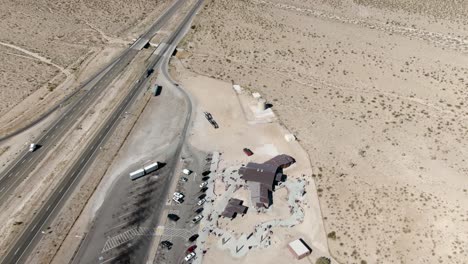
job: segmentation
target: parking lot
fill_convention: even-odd
[[[170,200],[166,210],[168,214],[175,214],[180,218],[176,221],[167,218],[165,225],[158,228],[161,232],[160,245],[154,263],[164,263],[168,264],[179,263],[186,263],[184,257],[189,253],[187,250],[195,245],[196,239],[199,232],[199,222],[193,224],[192,220],[197,216],[203,215],[204,204],[198,205],[199,201],[205,198],[207,188],[203,183],[210,179],[209,173],[211,161],[211,154],[207,155],[192,152],[182,161],[183,167],[192,171],[189,175],[185,175],[180,170],[177,181],[176,192],[184,194],[183,202],[179,204],[173,200],[173,192],[169,196]],[[165,240],[172,244],[169,248],[161,244]],[[187,180],[180,180],[185,177]],[[192,241],[188,240],[193,236]],[[198,256],[195,256],[190,262]],[[204,203],[209,203],[209,200]]]

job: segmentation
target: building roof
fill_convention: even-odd
[[[278,167],[270,164],[260,164],[249,162],[246,167],[242,167],[239,169],[239,173],[244,180],[262,183],[268,185],[272,189],[274,181]]]
[[[295,159],[290,156],[285,154],[280,154],[282,155],[278,155],[267,161],[263,164],[268,164],[274,166],[284,168],[288,167],[294,163],[295,163]]]
[[[242,206],[243,201],[239,199],[231,198],[228,203],[223,212],[222,211],[222,216],[230,218],[234,218],[236,215],[237,214],[245,214],[247,210],[249,208],[243,205]]]
[[[251,195],[252,203],[256,205],[256,207],[262,207],[266,206],[267,207],[271,204],[270,200],[270,196],[269,194],[270,190],[269,187],[264,184],[256,182],[250,182],[249,185],[249,189],[251,193]]]
[[[298,239],[293,241],[288,244],[289,248],[293,250],[297,257],[298,256],[302,256],[311,252],[308,246],[303,243],[302,239]]]
[[[249,182],[249,187],[251,194],[252,203],[257,207],[268,207],[271,203],[271,197],[270,193],[273,189],[275,181],[280,181],[282,177],[282,174],[279,168],[286,168],[295,162],[294,158],[285,154],[281,154],[261,164],[250,162],[245,166],[238,169],[242,179]]]

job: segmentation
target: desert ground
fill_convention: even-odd
[[[38,1],[4,2],[0,3],[0,16],[2,20],[0,27],[0,57],[3,62],[0,66],[0,135],[10,133],[36,118],[75,90],[85,80],[111,60],[152,23],[160,11],[165,9],[172,1],[165,0],[113,1],[70,1]]]
[[[282,123],[295,134],[310,156],[312,167],[311,177],[316,181],[331,256],[341,263],[464,263],[468,257],[468,180],[468,108],[468,6],[465,1],[415,1],[409,0],[387,1],[304,1],[284,0],[262,1],[258,0],[244,1],[207,1],[194,23],[192,30],[180,48],[184,50],[183,68],[194,73],[238,84],[251,91],[258,91],[265,96]]]

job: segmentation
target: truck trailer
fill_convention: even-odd
[[[147,174],[154,171],[158,169],[159,165],[158,162],[154,162],[156,163],[153,163],[144,167],[144,170],[146,174]]]
[[[145,175],[145,171],[144,169],[140,169],[130,173],[129,175],[131,180],[135,180]]]

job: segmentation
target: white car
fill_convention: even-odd
[[[192,220],[192,223],[196,223],[200,221],[203,217],[204,216],[200,214],[200,215],[195,216]]]
[[[179,192],[175,192],[173,195],[173,197],[180,199],[184,197],[184,195],[183,194]]]
[[[31,145],[30,143],[29,152],[34,152],[37,148],[37,144],[33,143]]]
[[[204,183],[203,181],[200,185],[200,188],[206,187],[205,186],[209,183],[205,181]]]
[[[183,259],[188,262],[189,261],[193,259],[196,255],[194,252],[192,252],[187,255],[185,255],[187,256]]]
[[[203,205],[206,201],[206,199],[204,198],[200,200],[197,202],[197,204],[198,206]]]
[[[184,169],[183,168],[182,173],[186,175],[190,175],[191,173],[192,172],[188,169]]]

